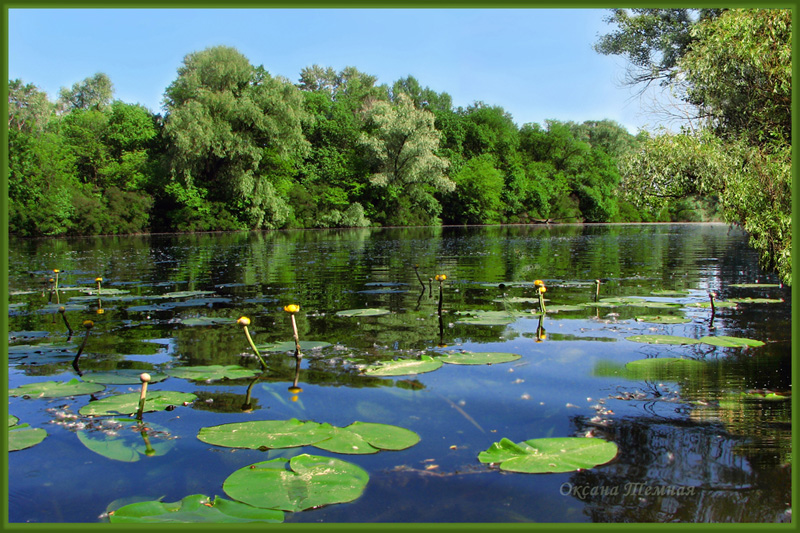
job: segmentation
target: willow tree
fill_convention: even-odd
[[[176,204],[173,223],[177,229],[233,229],[282,227],[291,213],[285,198],[296,164],[307,148],[301,127],[304,116],[301,96],[297,88],[284,79],[272,76],[261,66],[255,67],[235,48],[218,46],[187,55],[178,71],[178,77],[167,89],[165,95],[165,134],[171,149],[172,166],[170,180],[165,188]]]
[[[387,224],[413,225],[436,223],[442,207],[434,194],[453,191],[456,184],[445,175],[449,161],[435,154],[439,145],[440,135],[434,126],[435,117],[432,113],[415,107],[411,99],[406,94],[399,94],[395,102],[376,101],[364,110],[368,128],[361,136],[361,144],[370,156],[373,172],[370,179],[376,198],[374,204],[380,206],[381,212],[376,214],[376,218]]]

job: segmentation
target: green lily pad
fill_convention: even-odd
[[[457,312],[456,315],[463,315],[465,318],[460,318],[454,323],[469,325],[484,325],[491,326],[511,324],[521,317],[533,317],[533,313],[528,313],[505,311],[487,311],[479,310],[477,311]]]
[[[295,341],[284,341],[284,342],[264,344],[255,346],[259,351],[276,352],[294,352],[296,349]],[[323,341],[310,341],[307,340],[299,342],[301,352],[303,352],[322,349],[331,346],[331,343]]]
[[[354,309],[338,311],[336,314],[337,316],[348,317],[377,316],[384,315],[392,312],[386,309],[376,308],[363,308],[361,309]]]
[[[82,287],[77,289],[94,297],[100,297],[111,296],[127,294],[131,291],[112,288],[108,288],[102,287],[100,291],[98,291],[96,286],[94,287]]]
[[[638,321],[651,323],[666,324],[678,324],[691,322],[691,319],[685,317],[674,315],[641,315],[634,318]]]
[[[226,325],[237,323],[237,319],[226,317],[189,317],[191,318],[180,319],[179,322],[185,326],[203,326]]]
[[[381,450],[400,450],[408,448],[419,442],[420,438],[416,433],[407,429],[391,425],[375,423],[366,423],[357,421],[344,428],[334,428],[333,437],[314,444],[318,448],[337,453],[350,454],[368,454],[375,453]]]
[[[118,385],[123,384],[141,384],[140,374],[147,372],[151,377],[150,384],[162,381],[168,377],[166,373],[155,372],[150,370],[134,369],[117,369],[113,371],[102,372],[87,371],[81,376],[84,381],[97,383]]]
[[[489,352],[491,353],[471,352],[458,352],[439,357],[442,362],[452,364],[471,365],[494,364],[509,362],[520,359],[520,355],[511,353]]]
[[[198,290],[194,291],[176,291],[163,294],[158,297],[168,299],[175,298],[180,298],[200,296],[214,295],[216,293],[213,291],[209,291]]]
[[[8,417],[8,427],[10,427],[16,425],[19,421],[19,420],[16,416],[10,415]]]
[[[671,290],[666,289],[660,290],[651,291],[651,295],[663,297],[680,297],[687,296],[691,293],[687,290]]]
[[[102,385],[80,381],[76,378],[66,382],[50,381],[26,384],[14,389],[8,391],[9,396],[21,396],[26,395],[31,397],[46,398],[92,394],[99,392],[106,388]]]
[[[725,347],[755,347],[762,346],[766,343],[758,340],[728,336],[704,336],[699,339],[699,342],[716,346]]]
[[[548,314],[563,312],[584,311],[587,307],[579,305],[557,304],[547,305],[546,310]]]
[[[302,454],[288,460],[280,458],[253,464],[237,470],[224,481],[223,490],[230,498],[256,507],[295,512],[331,504],[353,501],[361,495],[369,479],[367,472],[355,465],[338,459]],[[285,469],[288,462],[289,470]]]
[[[783,299],[763,298],[756,298],[746,297],[744,298],[730,298],[726,301],[738,303],[766,303],[764,304],[773,303],[783,303],[784,301]]]
[[[189,495],[177,502],[169,503],[158,501],[139,502],[126,505],[109,513],[109,521],[113,523],[198,523],[202,522],[215,523],[229,523],[258,522],[281,523],[284,519],[284,513],[278,510],[256,508],[248,505],[218,497],[213,500],[203,494]]]
[[[551,438],[533,439],[516,444],[505,437],[499,442],[493,443],[491,447],[479,453],[478,458],[481,463],[499,463],[501,470],[526,473],[558,473],[589,469],[610,462],[618,454],[618,448],[615,443],[596,438],[574,437],[565,437],[561,438]]]
[[[294,418],[289,420],[274,420],[233,423],[201,428],[197,436],[198,439],[209,444],[226,447],[260,449],[288,448],[315,444],[331,437],[333,426],[310,421],[302,422]]]
[[[71,351],[78,347],[76,344],[68,343],[42,343],[34,345],[26,344],[8,346],[8,352],[9,358],[43,354],[67,354],[76,355]]]
[[[211,381],[225,379],[234,379],[251,377],[260,373],[260,370],[249,369],[236,365],[202,365],[196,366],[178,367],[167,370],[167,374],[174,377],[198,381]]]
[[[715,299],[714,306],[716,308],[737,308],[737,302],[727,301],[716,301]],[[685,305],[687,307],[711,308],[711,301],[706,301],[704,302],[695,302]]]
[[[791,391],[779,392],[763,390],[748,390],[750,391],[741,392],[739,396],[744,400],[755,400],[762,401],[760,400],[775,401],[786,401],[791,400]]]
[[[374,376],[388,376],[411,375],[429,372],[439,369],[443,363],[439,358],[433,358],[429,356],[423,355],[418,359],[407,359],[395,361],[381,362],[364,370],[363,374]]]
[[[538,297],[504,297],[491,300],[494,302],[501,303],[534,303],[538,304],[539,300]]]
[[[77,435],[80,442],[90,450],[109,459],[125,462],[136,462],[143,456],[161,456],[167,453],[174,445],[166,428],[150,422],[145,425],[134,419],[114,419],[94,429],[79,431]]]
[[[47,434],[46,430],[39,428],[30,428],[29,424],[17,424],[18,420],[16,417],[9,417],[8,436],[8,452],[17,451],[28,448],[40,443],[46,438]],[[13,418],[14,424],[11,424]]]
[[[107,397],[90,403],[79,410],[80,415],[102,416],[107,415],[128,415],[138,412],[140,392],[125,394]],[[161,411],[171,407],[194,401],[198,397],[194,394],[172,391],[148,391],[144,408],[144,412]]]
[[[696,344],[701,341],[686,337],[669,335],[653,334],[651,335],[635,335],[627,337],[625,339],[635,342],[654,344],[664,344],[679,345]]]

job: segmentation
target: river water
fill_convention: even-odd
[[[169,377],[149,389],[189,392],[199,397],[189,405],[145,414],[144,420],[168,431],[171,445],[164,452],[127,462],[92,451],[79,437],[90,422],[74,415],[93,399],[139,390],[136,384],[109,385],[101,393],[51,398],[10,396],[9,414],[48,434],[40,444],[8,454],[10,522],[100,522],[108,510],[140,500],[178,501],[191,494],[226,497],[221,484],[233,471],[258,461],[299,454],[336,455],[308,447],[265,451],[212,446],[196,439],[202,427],[254,420],[311,420],[343,427],[355,421],[391,424],[417,432],[420,442],[404,450],[341,457],[370,473],[367,487],[357,500],[284,515],[286,522],[783,522],[791,520],[791,291],[762,270],[742,231],[719,224],[651,224],[414,228],[164,235],[11,241],[9,253],[9,346],[84,341],[83,320],[94,321],[79,362],[81,372],[156,371],[193,365],[259,366],[239,325],[227,323],[190,325],[189,318],[249,319],[256,344],[293,340],[284,306],[296,302],[299,339],[331,344],[305,353],[298,373],[290,353],[269,353],[269,371],[254,386],[249,379],[198,381]],[[478,461],[478,454],[503,438],[519,443],[533,438],[588,436],[615,442],[620,451],[610,463],[574,472],[542,474],[513,473]],[[518,360],[493,365],[445,365],[433,372],[393,377],[370,377],[362,372],[378,362],[462,352],[514,352]],[[8,389],[45,381],[68,381],[79,376],[72,364],[75,347],[65,355],[9,355]],[[684,358],[703,362],[702,370],[689,374],[640,375],[622,371],[627,363],[654,358]],[[720,336],[751,339],[765,343],[755,347],[727,347],[708,344],[656,344],[629,340],[633,335]],[[467,321],[488,311],[517,313],[501,323]],[[381,308],[387,315],[344,317],[337,311]],[[547,314],[540,316],[535,279],[545,281]],[[89,298],[99,276],[108,296]],[[663,314],[682,318],[674,324],[650,320]],[[437,275],[445,275],[440,316]],[[709,292],[715,293],[716,311],[697,305],[709,302]],[[59,269],[59,291],[52,292],[53,269]],[[73,336],[57,309],[63,305]],[[643,305],[612,299],[638,297]],[[186,297],[158,298],[181,290]],[[296,376],[301,392],[289,392]],[[720,304],[740,299],[735,308]]]

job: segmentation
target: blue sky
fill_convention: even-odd
[[[630,88],[622,86],[626,66],[623,58],[600,55],[591,48],[599,36],[613,29],[602,20],[609,12],[603,9],[9,9],[8,77],[37,85],[55,100],[61,87],[67,87],[97,72],[107,73],[115,87],[114,97],[129,103],[139,103],[159,113],[165,88],[174,80],[186,54],[217,45],[234,46],[255,65],[262,65],[272,74],[297,82],[302,68],[315,64],[339,70],[349,65],[378,78],[378,83],[390,84],[408,74],[435,91],[451,94],[454,105],[465,107],[477,101],[505,108],[519,125],[551,119],[576,121],[612,119],[636,133],[639,128],[655,129],[659,120]]]

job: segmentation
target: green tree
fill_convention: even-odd
[[[113,95],[113,85],[109,77],[103,73],[96,73],[95,75],[74,84],[71,89],[61,88],[59,93],[58,106],[62,111],[67,112],[77,109],[88,110],[104,110],[111,102]]]
[[[297,165],[307,148],[301,125],[304,118],[301,94],[286,80],[272,76],[262,67],[253,67],[241,53],[232,47],[218,46],[187,55],[178,71],[178,77],[167,89],[165,95],[165,135],[171,147],[172,169],[171,179],[166,188],[175,203],[175,226],[180,229],[215,229],[274,228],[283,226],[290,217],[290,209],[285,198]]]
[[[439,135],[434,126],[435,116],[430,112],[415,108],[413,102],[404,94],[400,94],[395,103],[379,101],[364,109],[369,129],[361,135],[361,143],[371,156],[373,172],[370,181],[376,193],[376,200],[380,205],[382,222],[390,224],[429,224],[436,221],[441,211],[441,206],[434,196],[435,192],[450,192],[455,186],[445,173],[449,162],[436,154],[439,143]]]
[[[494,158],[488,154],[470,159],[452,178],[456,186],[454,191],[444,196],[442,218],[448,223],[457,224],[496,224],[503,221],[503,207],[502,194],[504,186],[504,178],[503,173],[494,167]]]
[[[693,40],[691,28],[697,21],[711,19],[719,15],[720,9],[658,9],[636,8],[634,9],[613,9],[604,22],[616,25],[618,29],[601,37],[594,47],[597,52],[606,55],[621,55],[628,60],[628,76],[626,82],[632,86],[641,85],[645,87],[656,81],[664,86],[674,80],[678,71],[677,62],[688,50]]]
[[[8,95],[8,128],[27,133],[43,131],[54,111],[54,106],[49,100],[46,93],[40,90],[34,84],[25,84],[19,79],[9,80]]]

